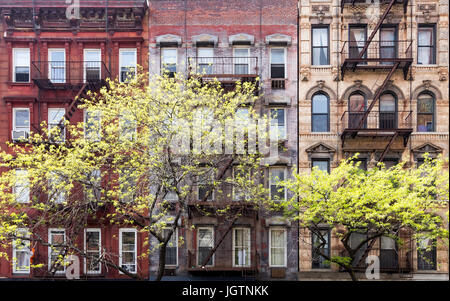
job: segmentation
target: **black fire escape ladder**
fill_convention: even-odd
[[[89,83],[84,83],[70,104],[66,113],[63,118],[62,118],[58,124],[58,126],[62,132],[64,125],[65,120],[70,121],[71,118],[76,110],[78,105],[81,101],[81,98],[84,98],[88,95],[86,95],[88,84]]]

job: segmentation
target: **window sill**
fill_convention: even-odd
[[[34,82],[7,82],[8,87],[34,87]]]

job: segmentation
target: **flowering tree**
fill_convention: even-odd
[[[8,152],[4,149],[0,154],[2,172],[0,178],[0,242],[5,248],[14,240],[23,240],[51,247],[55,259],[48,263],[51,274],[61,269],[65,257],[70,254],[77,254],[87,259],[94,268],[100,264],[116,269],[133,278],[140,278],[137,267],[117,264],[119,255],[104,248],[99,255],[91,255],[79,246],[78,240],[88,225],[128,225],[148,234],[146,255],[155,250],[160,253],[157,280],[163,277],[166,248],[176,228],[180,223],[190,201],[207,201],[214,190],[218,214],[231,214],[227,207],[220,205],[220,200],[234,198],[223,186],[232,186],[234,192],[239,191],[240,201],[250,202],[256,206],[260,205],[267,195],[260,179],[260,160],[262,153],[249,146],[255,142],[248,120],[257,116],[253,108],[257,100],[255,83],[237,83],[234,91],[225,91],[217,81],[203,82],[200,75],[184,78],[179,74],[174,77],[138,74],[124,83],[109,81],[108,86],[80,101],[79,107],[85,110],[85,122],[71,124],[66,120],[48,132],[44,123],[42,133],[34,133],[25,144],[10,144]],[[44,229],[57,226],[66,229],[64,240],[52,241],[42,234]],[[259,147],[264,146],[265,118],[260,117]],[[155,249],[149,246],[154,239],[157,243]],[[233,168],[233,178],[225,176]],[[245,151],[236,151],[239,143]],[[43,266],[41,262],[34,262],[35,267]],[[19,229],[28,229],[24,235]],[[239,136],[239,142],[232,139]]]
[[[313,256],[322,257],[326,263],[334,263],[350,274],[352,280],[358,280],[355,271],[359,263],[364,263],[375,242],[384,237],[395,240],[396,245],[402,245],[406,239],[420,240],[426,238],[448,244],[448,230],[447,226],[448,214],[448,172],[443,169],[444,161],[427,159],[422,165],[405,169],[404,162],[386,170],[381,162],[377,167],[366,171],[362,169],[350,159],[342,161],[340,165],[329,173],[314,168],[310,173],[298,174],[284,183],[294,194],[293,198],[279,205],[288,217],[299,221],[301,226],[309,230],[313,238]],[[328,230],[332,228],[343,249],[340,254],[330,254]]]

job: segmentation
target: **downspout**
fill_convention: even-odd
[[[299,125],[299,92],[300,86],[299,82],[300,60],[300,36],[299,23],[300,15],[301,1],[297,1],[297,51],[296,55],[297,63],[296,75],[297,79],[296,102],[296,106],[297,122],[296,126],[297,144],[297,153],[296,151],[297,159],[297,172],[299,172],[300,159],[299,152],[300,148]],[[300,272],[300,220],[297,223],[297,236],[298,240],[297,247],[297,271]],[[300,203],[299,197],[297,197],[297,202]]]
[[[339,114],[339,104],[338,106],[340,96],[339,93],[340,73],[341,75],[340,64],[340,31],[343,17],[341,15],[341,8],[340,10],[338,6],[337,13],[337,19],[336,17],[337,23],[337,31],[336,52],[337,71],[336,82],[336,118],[336,132],[339,136],[340,135],[339,130],[339,121],[340,123]],[[339,162],[341,158],[339,158],[341,145],[341,144],[338,138],[337,149],[337,161]],[[339,7],[339,2],[340,1],[336,0],[338,5]]]

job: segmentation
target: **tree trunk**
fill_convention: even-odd
[[[157,277],[156,277],[155,281],[161,281],[162,278],[164,273],[165,267],[166,248],[167,244],[162,244],[159,250],[159,261]]]
[[[357,278],[355,273],[353,269],[354,268],[349,267],[351,268],[346,268],[346,270],[349,274],[353,282],[354,281],[358,281],[358,278]]]

